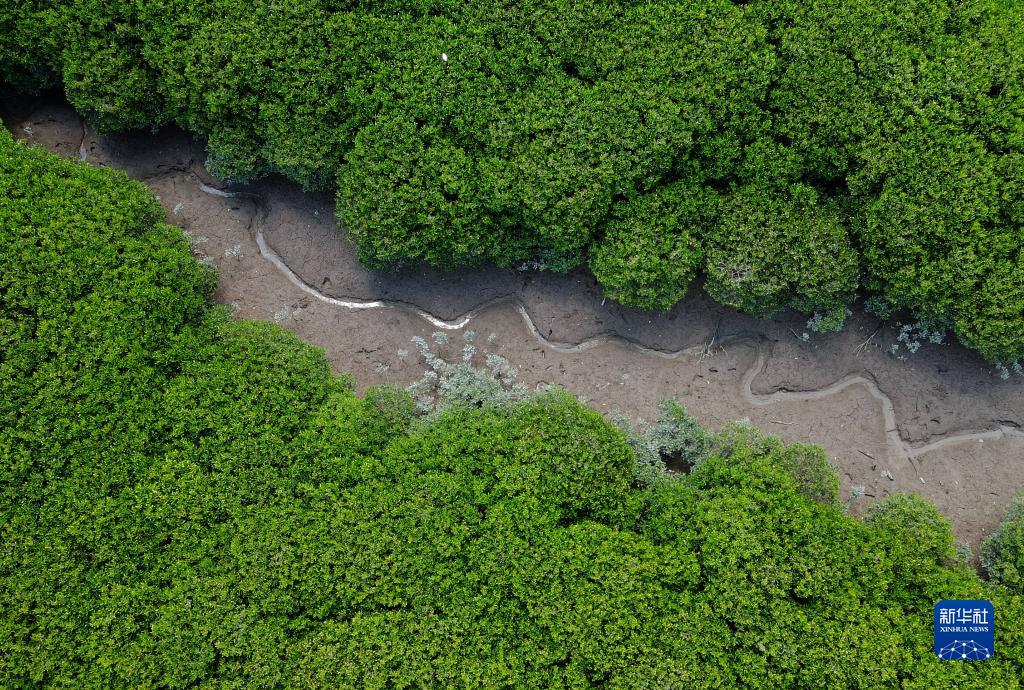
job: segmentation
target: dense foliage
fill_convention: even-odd
[[[1016,495],[1006,510],[1004,519],[999,528],[983,543],[981,553],[981,562],[992,579],[1019,593],[1024,594],[1024,493]]]
[[[566,395],[553,392],[485,407],[459,404],[418,419],[408,394],[373,389],[362,399],[330,371],[322,354],[275,325],[234,321],[209,304],[211,274],[191,258],[181,233],[161,222],[157,203],[140,183],[17,144],[0,129],[0,627],[0,685],[7,687],[439,687],[1016,688],[1024,671],[1024,600],[998,585],[988,585],[956,559],[948,523],[924,502],[900,498],[862,523],[835,508],[835,483],[819,450],[785,446],[741,424],[707,436],[675,405],[667,404],[650,441],[653,448],[692,455],[692,474],[636,486],[634,455],[622,432]],[[992,598],[999,622],[997,657],[984,663],[941,663],[931,653],[931,610],[936,599]]]
[[[1010,0],[694,0],[526,1],[350,0],[102,2],[98,0],[15,0],[0,9],[0,76],[23,88],[62,85],[73,105],[101,130],[176,124],[208,137],[210,170],[227,178],[249,178],[278,171],[309,187],[338,189],[339,213],[369,266],[385,269],[413,259],[450,267],[489,262],[509,267],[526,261],[559,271],[587,262],[610,296],[630,306],[666,309],[702,274],[716,300],[763,316],[792,306],[836,328],[859,288],[947,329],[995,363],[1024,358],[1024,4]]]

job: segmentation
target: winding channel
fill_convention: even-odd
[[[321,302],[346,309],[398,309],[412,313],[439,329],[459,330],[467,326],[477,314],[497,304],[511,303],[535,339],[545,347],[560,353],[579,353],[610,343],[625,345],[647,356],[669,359],[698,355],[705,351],[704,345],[669,351],[648,347],[613,332],[602,333],[577,343],[558,342],[545,337],[537,327],[524,305],[513,296],[502,296],[482,303],[456,318],[449,320],[442,319],[410,303],[394,300],[341,299],[324,294],[297,275],[266,241],[262,227],[266,212],[264,202],[257,194],[224,190],[203,183],[192,170],[187,170],[202,192],[224,198],[248,198],[257,206],[257,216],[249,228],[262,257],[276,267],[294,286]],[[811,402],[832,396],[852,386],[861,386],[880,403],[884,421],[886,440],[893,457],[907,460],[917,468],[916,459],[930,452],[956,444],[1009,437],[1024,438],[1024,430],[1004,424],[992,429],[953,434],[916,446],[907,442],[899,432],[894,404],[889,396],[881,390],[874,380],[859,374],[848,375],[823,388],[807,391],[778,390],[768,394],[757,394],[752,391],[752,383],[765,370],[768,360],[766,339],[758,334],[738,333],[720,340],[722,344],[750,344],[756,352],[755,360],[742,377],[740,393],[745,402],[758,408],[785,402]],[[84,159],[85,151],[81,150],[80,155]]]

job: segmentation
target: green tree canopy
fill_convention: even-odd
[[[614,0],[598,3],[557,0],[439,2],[435,0],[146,1],[19,0],[0,10],[0,77],[25,90],[60,84],[73,105],[101,131],[177,124],[206,138],[211,172],[226,178],[247,179],[278,171],[308,188],[337,189],[338,211],[367,266],[384,269],[420,259],[445,268],[488,263],[512,267],[529,260],[558,271],[588,263],[611,297],[629,306],[669,309],[702,274],[713,297],[762,316],[786,308],[823,315],[836,325],[859,289],[948,328],[994,363],[1024,358],[1024,4],[1007,0]]]

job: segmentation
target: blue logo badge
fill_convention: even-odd
[[[934,608],[934,652],[941,660],[953,660],[972,661],[989,659],[994,653],[994,607],[988,600],[944,600],[937,603]]]

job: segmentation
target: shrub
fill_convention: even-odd
[[[1016,495],[1006,509],[1004,518],[998,530],[986,539],[981,548],[981,562],[991,579],[1018,593],[1024,593],[1024,494]]]
[[[509,254],[498,261],[505,265],[524,256],[515,241],[509,243],[490,218],[474,182],[479,175],[471,158],[460,147],[451,145],[436,128],[418,126],[412,119],[393,117],[379,120],[360,132],[339,176],[339,207],[342,219],[359,245],[360,259],[371,267],[388,269],[403,261],[421,259],[446,268],[477,264],[487,258],[498,259],[503,251]]]
[[[831,204],[819,200],[816,191],[807,187],[794,187],[790,199],[781,199],[752,188],[740,190],[726,200],[720,224],[716,229],[707,256],[707,291],[717,301],[762,316],[771,316],[787,306],[806,313],[843,314],[846,304],[851,302],[858,284],[857,259],[841,216]]]
[[[689,284],[697,275],[702,262],[701,239],[713,207],[714,196],[699,184],[684,182],[666,186],[615,206],[602,238],[592,246],[589,266],[609,297],[628,305],[648,309],[669,309],[684,297]]]
[[[59,63],[59,34],[52,23],[54,18],[45,5],[34,0],[12,0],[0,8],[0,78],[17,88],[30,92],[36,92],[60,82]]]
[[[901,603],[921,597],[920,583],[927,579],[926,573],[934,572],[935,564],[964,567],[961,563],[949,522],[935,507],[918,496],[911,494],[894,494],[876,502],[870,508],[865,521],[880,534],[880,539],[887,542],[889,552],[895,563],[892,581],[890,585],[893,600]],[[928,581],[930,589],[924,589],[923,596],[932,596],[937,600],[943,598],[942,590],[946,583],[940,578]]]
[[[640,422],[634,430],[629,418],[624,416],[613,418],[613,422],[624,434],[633,451],[636,461],[635,482],[643,487],[665,478],[668,471],[687,472],[706,456],[708,434],[683,406],[673,399],[666,399],[659,404],[657,421],[653,425]]]
[[[840,484],[838,472],[828,461],[827,456],[822,448],[808,444],[796,443],[787,446],[782,453],[782,458],[785,464],[795,476],[799,489],[808,498],[824,505],[838,505],[839,493]]]
[[[411,339],[428,368],[422,377],[405,389],[412,395],[417,409],[422,413],[439,412],[452,407],[485,408],[501,407],[527,397],[527,390],[524,385],[515,381],[519,371],[502,357],[492,353],[483,353],[486,368],[476,367],[473,360],[478,359],[474,331],[463,331],[461,359],[453,362],[431,351],[426,341],[418,336]],[[440,345],[448,343],[448,336],[444,331],[434,332],[434,339]]]
[[[871,284],[878,287],[893,305],[910,308],[930,320],[949,323],[965,345],[976,348],[991,361],[1012,361],[1020,355],[1022,314],[1019,227],[1005,218],[1002,208],[1005,184],[998,170],[998,159],[987,152],[985,143],[973,137],[944,135],[929,130],[930,124],[920,124],[924,132],[906,140],[903,157],[894,162],[879,195],[869,203],[866,222],[860,234]],[[914,186],[922,179],[931,181],[927,186]]]
[[[956,550],[948,520],[938,512],[936,508],[917,495],[897,493],[875,502],[868,511],[867,522],[880,530],[908,544],[911,549],[922,557],[937,562],[951,562],[955,557]]]
[[[777,436],[765,433],[747,421],[737,421],[723,426],[709,438],[707,455],[725,458],[727,459],[744,450],[748,450],[760,455],[768,455],[781,453],[784,446]]]
[[[794,477],[799,491],[808,499],[824,505],[838,506],[839,478],[837,471],[829,462],[823,450],[817,446],[799,443],[784,445],[778,437],[764,432],[746,422],[734,422],[723,427],[709,437],[705,457],[715,457],[729,459],[751,453],[760,458],[770,458]]]
[[[1021,355],[1020,344],[1024,339],[1024,250],[1019,250],[1015,261],[1012,256],[997,264],[954,313],[953,329],[962,343],[977,350],[990,361],[1007,364],[1017,360]]]
[[[981,3],[964,6],[933,3],[935,12],[917,14],[917,22],[943,23],[962,38],[944,42],[932,28],[914,52],[926,61],[915,79],[907,71],[885,89],[894,106],[928,94],[926,103],[905,119],[893,114],[885,119],[891,135],[867,138],[863,152],[864,165],[849,177],[852,190],[866,201],[866,212],[857,229],[869,289],[880,291],[892,305],[909,308],[930,321],[950,324],[961,341],[995,362],[1010,362],[1020,357],[1023,331],[1020,292],[1020,148],[1024,117],[1019,105],[1020,91],[1006,85],[1021,73],[1024,42],[1018,28],[1024,16],[1019,3]],[[904,91],[899,83],[914,84],[914,90]]]

